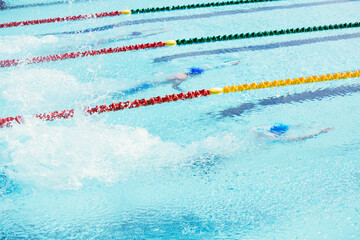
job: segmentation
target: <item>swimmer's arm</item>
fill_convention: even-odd
[[[311,138],[312,138],[320,134],[328,132],[333,130],[334,128],[335,127],[331,127],[322,129],[321,130],[311,134],[299,137],[291,138],[286,138],[286,141],[294,141],[292,142],[297,141],[305,140]]]
[[[128,35],[127,38],[122,38],[127,40],[130,39],[137,38],[149,36],[159,34],[157,33],[153,33],[151,34],[150,32],[149,34],[145,34],[137,35],[134,36]]]
[[[236,65],[240,63],[242,61],[238,60],[234,60],[236,61],[232,61],[228,62],[213,66],[210,66],[204,67],[204,70],[208,70],[222,68],[227,66]]]
[[[182,91],[184,90],[179,87],[180,83],[175,83],[177,82],[173,83],[172,88],[181,92],[184,92]]]
[[[169,31],[168,30],[164,30],[162,31],[151,33],[145,34],[133,36],[129,35],[125,35],[114,38],[108,39],[102,39],[98,41],[93,45],[99,45],[112,42],[123,40],[128,40],[130,39],[144,37],[156,35],[165,32]]]
[[[272,140],[278,140],[280,139],[273,134],[266,132],[257,132],[257,137],[260,138],[266,138]]]
[[[162,33],[170,31],[168,30],[162,30],[164,31],[160,31],[152,33],[144,34],[137,36],[136,37],[144,37],[156,35]],[[136,36],[132,36],[134,37]]]

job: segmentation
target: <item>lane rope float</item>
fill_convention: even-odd
[[[31,20],[15,22],[12,22],[0,24],[0,28],[19,27],[17,26],[33,25],[49,23],[80,20],[85,19],[98,18],[118,16],[121,15],[146,13],[159,12],[169,11],[190,9],[201,8],[215,7],[222,6],[234,5],[252,3],[279,1],[280,0],[233,0],[235,1],[216,2],[196,4],[181,5],[173,6],[159,7],[136,9],[129,10],[127,9],[120,11],[103,12],[99,13],[91,14],[79,15],[75,16],[59,17],[45,19]]]
[[[318,26],[286,29],[265,31],[259,32],[252,32],[237,34],[224,35],[212,36],[197,38],[184,39],[172,40],[168,40],[164,42],[159,42],[133,45],[121,47],[111,48],[106,48],[98,50],[87,51],[81,52],[76,52],[61,54],[57,54],[45,56],[35,57],[31,59],[23,59],[1,60],[0,63],[0,67],[7,67],[16,66],[22,63],[27,64],[34,64],[43,62],[47,62],[83,57],[120,52],[150,48],[154,48],[167,46],[184,45],[213,42],[233,40],[246,39],[260,37],[266,37],[302,33],[335,30],[340,29],[345,29],[356,28],[360,27],[360,22],[354,22],[352,23],[348,23],[334,24]]]
[[[142,106],[146,106],[165,103],[166,102],[174,102],[174,101],[191,99],[197,97],[235,92],[269,88],[294,85],[310,83],[352,78],[360,77],[360,72],[358,71],[346,72],[317,76],[313,76],[290,79],[286,79],[256,83],[249,83],[227,86],[220,88],[216,87],[209,90],[204,89],[202,90],[190,91],[187,93],[182,93],[170,95],[166,95],[165,97],[153,97],[149,99],[139,99],[132,101],[113,103],[109,105],[98,105],[93,108],[89,107],[84,110],[85,114],[91,115],[96,113],[98,114],[106,112],[118,111],[126,109],[137,108]],[[40,114],[33,114],[33,117],[47,121],[52,121],[58,119],[66,119],[74,117],[75,113],[75,108],[70,110],[58,111]],[[11,127],[15,123],[19,124],[24,123],[24,118],[20,116],[14,117],[0,118],[0,127]]]

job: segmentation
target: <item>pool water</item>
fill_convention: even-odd
[[[216,66],[228,61],[241,60],[237,65],[206,71],[183,82],[179,86],[184,92],[236,84],[276,80],[358,70],[360,65],[360,28],[346,29],[142,50],[0,69],[0,117],[22,115],[26,120],[25,124],[0,129],[0,239],[360,239],[360,131],[359,127],[360,85],[358,78],[216,95],[98,115],[86,116],[79,111],[85,107],[179,93],[171,84],[158,84],[170,76],[185,72],[192,67]],[[359,21],[360,2],[353,0],[291,0],[122,16],[0,29],[0,59],[29,58],[36,56],[177,39],[324,25]],[[177,1],[133,1],[95,0],[22,7],[0,11],[0,23],[128,9],[177,5]],[[276,123],[284,123],[295,127],[288,133],[290,137],[302,136],[327,127],[334,127],[333,131],[303,141],[289,142],[257,138],[256,128],[270,126]],[[74,118],[47,122],[32,118],[32,114],[72,108],[78,110]],[[52,1],[21,1],[9,2],[9,6],[48,3]],[[129,90],[142,85],[147,87],[129,94]],[[207,1],[181,1],[184,5]]]

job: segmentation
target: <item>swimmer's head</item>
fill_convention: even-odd
[[[197,75],[203,73],[205,70],[201,68],[193,67],[191,69],[190,67],[188,74],[191,75]]]
[[[140,32],[133,32],[129,35],[134,36],[139,36],[143,34]]]
[[[285,133],[289,130],[289,126],[281,123],[277,123],[270,128],[270,132],[274,134],[279,135],[279,136],[284,134]]]

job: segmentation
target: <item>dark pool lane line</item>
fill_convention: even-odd
[[[103,31],[115,28],[117,27],[135,25],[149,23],[174,21],[183,20],[199,19],[230,15],[240,14],[261,12],[274,10],[287,9],[293,9],[307,7],[319,6],[332,4],[345,3],[355,1],[360,1],[360,0],[333,0],[331,1],[318,2],[304,3],[294,4],[283,6],[276,6],[262,7],[250,9],[231,10],[227,11],[223,11],[212,13],[189,15],[170,17],[162,18],[144,19],[131,21],[127,21],[109,25],[106,25],[101,27],[91,28],[83,30],[53,33],[43,34],[37,36],[50,35],[60,35],[77,34],[93,32]]]
[[[332,97],[343,96],[348,95],[352,93],[356,93],[360,92],[360,85],[353,85],[341,86],[332,88],[328,88],[320,89],[313,91],[308,91],[284,96],[267,98],[256,102],[252,102],[244,103],[237,107],[229,108],[219,113],[222,118],[227,117],[241,116],[244,113],[258,108],[262,106],[270,106],[284,104],[299,103],[307,101],[312,101],[321,100],[325,98]]]
[[[69,2],[63,1],[59,1],[44,3],[39,3],[27,4],[11,6],[6,6],[6,1],[2,1],[5,3],[2,5],[0,5],[0,11],[3,10],[19,9],[24,8],[31,8],[36,7],[51,6],[58,5],[69,4]],[[73,0],[73,3],[86,2],[88,2],[88,0]]]
[[[64,4],[64,1],[56,1],[58,2],[41,3],[28,4],[20,5],[11,6],[7,6],[5,2],[2,6],[1,8],[0,6],[0,10],[8,10],[13,9],[28,8],[37,7],[46,6],[50,6],[60,4]]]
[[[190,52],[171,55],[155,58],[154,61],[155,63],[160,62],[167,62],[172,60],[181,58],[201,56],[208,55],[213,55],[230,53],[241,52],[255,51],[268,50],[280,48],[299,46],[312,44],[317,43],[334,41],[345,40],[351,39],[360,38],[360,31],[359,33],[345,34],[332,36],[311,38],[307,39],[300,40],[296,40],[266,44],[250,46],[234,48],[227,48],[211,50]]]

